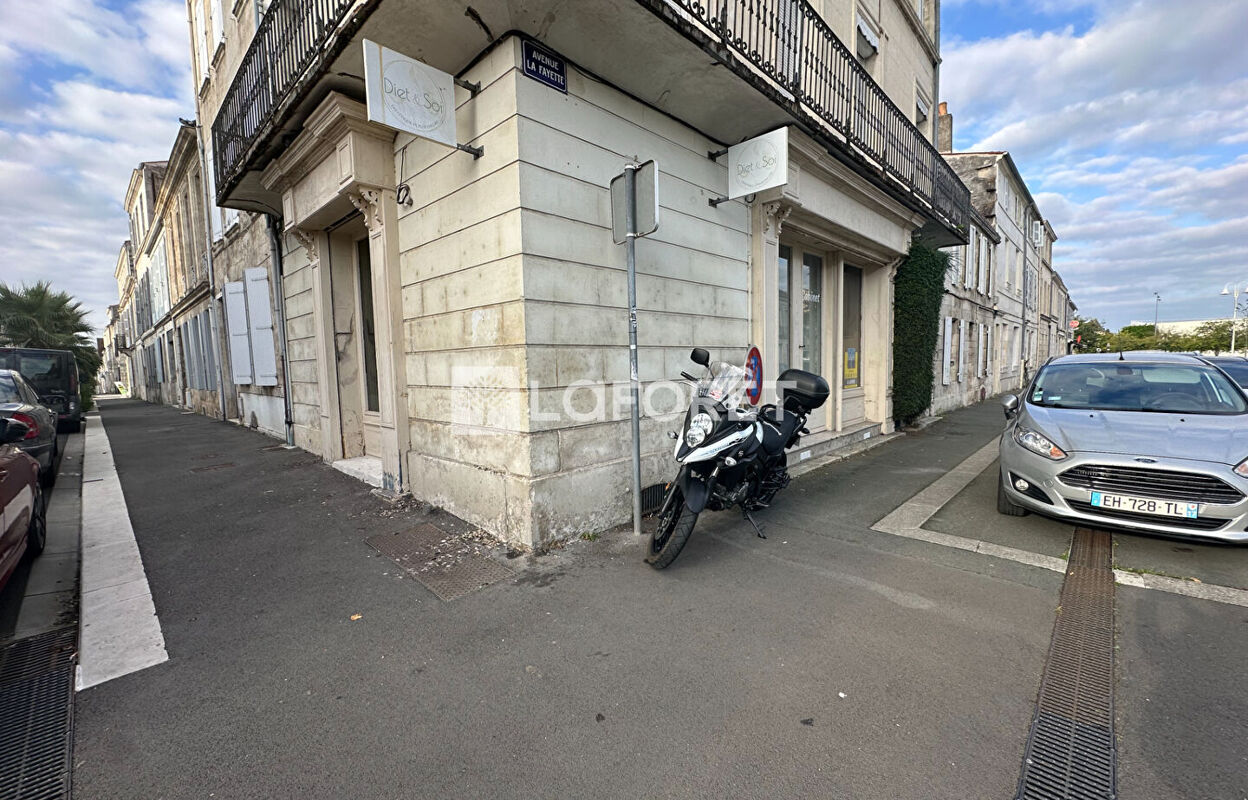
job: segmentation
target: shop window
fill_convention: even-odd
[[[781,245],[779,249],[778,284],[779,305],[778,310],[778,349],[777,358],[778,374],[783,372],[789,368],[790,364],[789,354],[792,347],[791,324],[791,307],[789,285],[789,275],[792,256],[792,248],[786,245]]]
[[[843,388],[856,388],[861,387],[862,354],[861,349],[862,334],[861,329],[862,311],[863,269],[847,265],[844,269],[844,276],[842,326],[842,337],[844,350],[842,368]]]

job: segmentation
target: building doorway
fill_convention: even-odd
[[[330,233],[330,251],[331,289],[333,310],[334,354],[337,376],[338,411],[342,440],[342,458],[349,459],[365,456],[382,459],[381,405],[371,241],[360,215],[356,215]]]

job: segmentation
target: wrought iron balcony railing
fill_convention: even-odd
[[[213,124],[214,175],[219,196],[242,174],[248,152],[272,119],[275,111],[323,53],[326,44],[354,4],[356,0],[272,0],[240,64]]]
[[[793,102],[819,120],[824,126],[928,206],[948,227],[965,229],[970,202],[969,191],[932,144],[880,88],[807,0],[642,0],[661,14],[665,5],[706,29],[738,56],[791,97]]]

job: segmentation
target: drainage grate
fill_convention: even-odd
[[[1116,755],[1113,728],[1113,621],[1114,579],[1112,569],[1112,541],[1109,533],[1079,528],[1075,533],[1057,617],[1037,703],[1037,712],[1028,739],[1018,796],[1020,800],[1075,798],[1082,800],[1107,799],[1116,797]]]
[[[221,470],[231,468],[237,465],[233,462],[225,462],[227,463],[222,463],[197,467],[192,468],[191,471],[197,473]]]
[[[408,573],[445,602],[454,600],[478,589],[514,575],[512,570],[494,561],[479,551],[483,546],[469,538],[449,534],[430,524],[425,524],[407,531],[370,537],[366,542],[383,554],[393,559]]]
[[[16,800],[52,800],[70,797],[72,730],[72,706],[77,627],[63,629],[17,641],[0,650],[0,797]]]

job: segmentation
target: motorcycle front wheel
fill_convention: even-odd
[[[663,569],[673,562],[687,543],[699,515],[687,507],[683,493],[675,481],[670,490],[672,495],[666,504],[667,510],[659,519],[655,528],[650,537],[646,562],[656,569]]]

